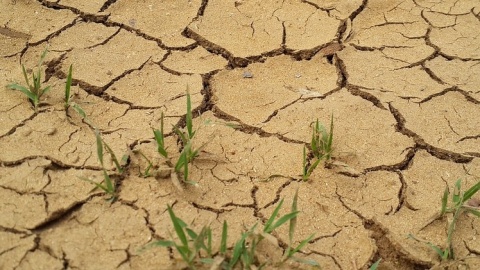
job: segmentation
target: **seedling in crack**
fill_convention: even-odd
[[[315,261],[309,260],[305,260],[294,257],[294,255],[298,252],[307,244],[314,238],[314,233],[307,238],[300,242],[300,244],[293,248],[293,238],[297,222],[297,216],[296,214],[289,220],[289,241],[288,246],[284,254],[284,258],[282,263],[290,259],[311,265],[319,265]],[[298,193],[298,189],[294,196],[291,208],[291,213],[299,213],[297,207]]]
[[[174,166],[169,158],[166,146],[165,146],[164,123],[164,117],[163,112],[161,118],[161,125],[160,130],[155,130],[153,131],[155,139],[157,143],[157,150],[161,156],[163,156],[167,161],[167,165],[172,166],[175,173],[182,173],[184,182],[188,183],[195,184],[195,183],[189,180],[189,164],[198,156],[200,151],[205,145],[205,144],[198,148],[193,148],[193,140],[196,133],[193,129],[193,118],[191,106],[191,98],[189,93],[187,90],[187,103],[186,126],[186,133],[176,126],[172,127],[175,133],[182,140],[183,148],[177,161]]]
[[[73,101],[72,100],[71,89],[72,79],[73,69],[72,65],[70,65],[65,88],[65,103],[64,105],[66,110],[71,107],[72,108],[84,119],[88,122],[89,122],[89,120],[86,115],[85,111],[78,104]]]
[[[48,46],[43,52],[38,63],[37,70],[36,72],[32,72],[32,78],[30,83],[27,72],[24,65],[22,63],[22,71],[24,76],[25,82],[27,86],[23,86],[16,83],[10,84],[6,86],[11,89],[20,91],[28,97],[34,108],[36,113],[40,100],[40,98],[49,91],[50,91],[51,87],[49,86],[42,88],[41,81],[41,67],[48,51]]]
[[[311,151],[312,160],[308,161],[307,149],[304,145],[303,154],[303,172],[302,177],[304,181],[308,180],[311,174],[323,159],[328,162],[331,158],[332,149],[333,141],[333,130],[334,126],[333,119],[333,115],[331,115],[330,129],[329,133],[324,126],[317,120],[312,130],[312,137],[310,145]]]
[[[446,243],[444,248],[437,246],[430,242],[421,240],[416,238],[412,234],[408,235],[415,240],[425,243],[429,246],[439,255],[442,260],[454,259],[454,252],[452,246],[453,235],[458,218],[465,212],[470,213],[480,218],[480,209],[478,203],[472,198],[480,189],[480,181],[471,187],[466,191],[462,193],[461,186],[461,178],[455,184],[453,193],[450,194],[448,187],[447,186],[442,197],[441,209],[438,217],[443,217],[447,214],[453,214],[453,217],[448,226]],[[448,204],[448,196],[451,195],[451,201],[449,206]]]
[[[83,177],[79,178],[83,180],[95,185],[94,190],[98,188],[102,190],[111,197],[106,200],[112,201],[112,202],[116,200],[116,185],[108,173],[105,167],[104,162],[104,150],[107,150],[112,159],[119,174],[123,173],[124,169],[123,165],[127,162],[128,156],[123,156],[122,160],[119,161],[111,148],[105,143],[101,137],[100,133],[97,129],[95,132],[96,137],[97,155],[102,168],[104,179],[102,182],[98,183],[90,179]]]
[[[167,206],[168,211],[173,224],[175,233],[178,239],[177,241],[167,240],[162,240],[154,242],[146,246],[146,248],[153,246],[168,247],[173,247],[181,256],[183,261],[187,264],[189,269],[195,269],[200,264],[207,264],[211,265],[211,269],[237,269],[240,263],[240,269],[253,269],[262,268],[267,262],[258,267],[257,252],[258,244],[265,239],[274,239],[273,231],[287,222],[290,222],[290,228],[289,232],[290,242],[283,259],[279,264],[283,264],[286,260],[291,259],[314,266],[319,266],[318,262],[311,260],[303,260],[295,258],[293,255],[298,252],[313,238],[313,235],[304,240],[296,247],[292,247],[293,235],[295,228],[296,218],[299,213],[297,209],[297,194],[295,194],[291,212],[277,219],[277,216],[283,203],[283,198],[279,203],[266,222],[262,231],[257,230],[258,224],[253,225],[250,229],[242,233],[240,239],[236,241],[231,251],[227,248],[228,226],[225,220],[223,224],[219,250],[215,252],[212,249],[212,232],[209,226],[204,226],[201,231],[197,233],[190,229],[186,223],[175,215],[171,207]]]

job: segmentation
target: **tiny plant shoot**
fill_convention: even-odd
[[[34,108],[35,112],[37,112],[37,109],[40,102],[40,98],[49,91],[50,91],[51,87],[49,86],[42,88],[41,81],[41,67],[48,51],[48,46],[43,52],[38,63],[36,72],[32,72],[32,78],[30,83],[27,72],[24,65],[22,63],[22,70],[25,80],[26,86],[21,85],[13,83],[6,86],[11,89],[20,91],[28,97]]]
[[[218,250],[214,251],[212,243],[212,231],[209,226],[204,226],[199,233],[195,232],[181,219],[175,215],[171,206],[167,204],[167,209],[175,231],[178,241],[168,240],[162,240],[154,242],[146,246],[146,248],[153,246],[168,247],[174,248],[180,255],[182,259],[189,269],[195,269],[200,265],[210,265],[212,269],[257,269],[258,259],[257,261],[258,244],[265,239],[274,237],[271,233],[276,229],[287,222],[290,222],[289,237],[289,244],[285,252],[281,262],[268,262],[271,263],[276,263],[278,267],[286,261],[290,259],[313,266],[319,266],[318,262],[311,260],[304,260],[294,257],[313,237],[313,234],[296,246],[292,246],[294,230],[295,230],[296,218],[299,213],[297,209],[297,194],[296,192],[291,208],[291,212],[278,218],[279,211],[283,203],[283,198],[279,203],[274,210],[261,231],[256,229],[258,224],[254,224],[250,229],[242,233],[240,237],[235,243],[232,250],[227,248],[228,225],[226,221],[224,221]],[[266,264],[262,264],[259,269]]]
[[[470,213],[480,218],[480,209],[476,206],[472,206],[472,198],[480,189],[480,180],[466,191],[462,193],[461,186],[462,182],[460,178],[454,185],[454,190],[451,194],[447,186],[442,197],[439,217],[443,217],[447,214],[452,214],[453,218],[449,222],[447,232],[447,237],[444,249],[429,242],[418,239],[410,234],[409,237],[417,241],[422,242],[429,246],[439,255],[442,260],[454,259],[454,253],[452,245],[453,236],[457,220],[464,213]],[[449,195],[451,195],[451,200],[450,205],[448,202]]]
[[[123,156],[122,160],[119,161],[111,148],[105,143],[101,137],[100,133],[97,129],[95,132],[96,139],[96,143],[97,155],[102,168],[104,179],[102,182],[98,183],[90,179],[83,177],[79,178],[83,180],[95,185],[95,189],[98,188],[102,190],[111,197],[106,199],[112,202],[116,200],[117,196],[116,191],[116,187],[115,183],[111,178],[106,169],[104,163],[104,150],[107,150],[111,157],[119,174],[122,174],[124,171],[124,164],[127,162],[128,156]]]
[[[332,149],[333,141],[333,131],[334,125],[333,120],[333,116],[332,114],[330,124],[330,128],[329,133],[326,129],[317,119],[313,128],[312,129],[312,136],[310,145],[311,153],[307,155],[307,149],[304,145],[303,154],[303,172],[302,177],[304,181],[307,181],[312,173],[322,160],[324,160],[328,162],[331,158]],[[307,159],[308,156],[313,156],[313,159],[309,161]]]

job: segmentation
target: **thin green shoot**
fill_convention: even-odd
[[[165,247],[171,247],[175,248],[182,258],[183,261],[187,264],[190,269],[196,269],[195,264],[197,260],[203,263],[213,263],[212,238],[212,233],[210,228],[206,226],[198,234],[188,227],[186,223],[175,215],[170,205],[167,205],[167,209],[171,220],[173,224],[175,233],[179,241],[180,242],[162,240],[154,242],[150,245]],[[207,258],[200,258],[201,252],[202,251],[206,252]],[[226,240],[222,234],[222,242]],[[224,230],[227,231],[226,226],[224,222]]]
[[[108,145],[102,139],[98,130],[96,130],[95,133],[96,138],[96,142],[97,156],[102,167],[103,174],[104,178],[102,182],[98,183],[90,179],[83,177],[79,178],[83,180],[95,185],[94,189],[98,188],[102,190],[111,197],[106,199],[112,202],[116,200],[116,188],[115,184],[110,177],[104,165],[104,146],[107,147],[108,151],[111,155],[115,156]]]
[[[64,105],[66,110],[71,107],[72,108],[88,123],[90,123],[90,122],[85,112],[81,106],[76,103],[72,101],[71,89],[73,74],[73,65],[70,65],[66,83],[65,88],[65,103]]]
[[[228,226],[226,221],[224,219],[222,230],[222,234],[221,238],[220,249],[219,253],[224,256],[226,254],[227,248]]]
[[[142,172],[140,171],[140,167],[139,170],[139,176],[146,178],[152,176],[151,172],[149,171],[151,170],[153,166],[153,162],[145,156],[142,152],[138,150],[139,151],[134,151],[137,152],[146,160],[148,164],[144,171]]]
[[[71,97],[71,93],[72,75],[73,72],[72,67],[73,69],[72,63],[69,68],[69,72],[68,72],[66,84],[65,89],[65,108],[68,108],[70,105]]]
[[[220,267],[224,269],[236,269],[239,262],[242,269],[250,269],[254,268],[261,269],[268,262],[254,266],[257,261],[256,257],[258,244],[266,238],[274,237],[270,233],[274,230],[288,221],[290,221],[290,227],[289,236],[290,242],[288,252],[280,263],[282,263],[289,259],[291,259],[314,266],[318,266],[318,263],[312,260],[303,260],[295,258],[293,255],[298,252],[312,239],[313,235],[303,241],[296,247],[292,248],[293,237],[296,221],[296,217],[299,213],[297,206],[298,195],[296,194],[291,208],[291,212],[282,216],[277,219],[277,216],[283,203],[283,198],[278,204],[265,224],[262,232],[257,232],[257,224],[253,225],[250,229],[242,233],[240,239],[236,241],[231,252],[228,252],[227,244],[228,230],[228,226],[226,221],[223,222],[222,232],[218,251],[214,251],[212,243],[213,239],[210,227],[206,226],[198,233],[189,228],[186,223],[175,215],[171,207],[167,205],[168,212],[172,221],[177,240],[178,241],[162,240],[151,243],[147,247],[151,246],[170,247],[175,248],[180,255],[183,261],[187,264],[189,269],[195,269],[197,263],[208,264],[214,267]]]
[[[317,119],[312,132],[311,146],[313,155],[318,159],[325,159],[326,161],[330,161],[332,149],[333,139],[333,129],[334,125],[333,120],[333,114],[331,117],[330,130],[328,133],[326,129],[322,124],[320,124],[318,119]]]
[[[157,143],[157,150],[163,157],[168,159],[168,154],[167,150],[165,146],[164,127],[164,115],[162,111],[161,118],[161,123],[160,130],[154,130],[154,137]]]
[[[300,262],[314,266],[319,266],[318,262],[311,260],[307,260],[296,258],[293,256],[298,252],[310,242],[314,238],[314,233],[305,239],[300,242],[298,246],[293,247],[293,238],[296,227],[297,221],[297,215],[296,215],[290,219],[289,230],[289,244],[284,254],[283,262],[289,259],[293,259]],[[298,213],[297,203],[298,197],[298,188],[293,199],[291,209],[291,213]]]
[[[191,140],[192,140],[196,132],[194,131],[193,130],[193,119],[191,102],[191,98],[187,85],[187,106],[186,123],[188,135],[188,139]]]
[[[326,129],[317,119],[312,129],[312,136],[310,144],[311,154],[307,154],[306,147],[304,147],[303,152],[303,163],[302,180],[307,181],[313,172],[315,170],[322,160],[324,160],[328,162],[331,158],[332,149],[333,141],[333,131],[334,125],[333,120],[333,116],[332,114],[330,124],[330,129],[328,132]],[[313,156],[313,158],[310,162],[307,160],[309,155]]]
[[[454,253],[452,245],[454,230],[459,217],[465,212],[470,213],[480,218],[480,213],[479,208],[468,205],[469,200],[480,190],[480,181],[468,189],[468,190],[463,193],[461,187],[462,183],[461,178],[455,182],[453,193],[450,192],[447,186],[444,192],[441,201],[440,217],[442,217],[449,213],[453,214],[453,217],[448,225],[445,249],[435,245],[430,242],[417,239],[412,235],[410,233],[409,237],[417,241],[422,242],[431,247],[439,256],[443,260],[454,259]],[[448,202],[448,198],[451,195],[451,202],[449,206]]]
[[[32,83],[30,83],[27,72],[24,65],[22,63],[22,71],[24,76],[25,82],[27,86],[23,86],[16,83],[14,83],[7,85],[8,88],[19,91],[26,95],[31,102],[36,113],[40,100],[40,98],[49,91],[51,90],[50,85],[42,89],[41,80],[41,67],[48,51],[48,46],[43,52],[38,63],[36,72],[32,72]]]
[[[205,147],[206,143],[198,148],[193,148],[193,139],[196,133],[193,129],[193,121],[191,101],[191,97],[189,92],[187,88],[187,103],[186,124],[187,132],[182,132],[178,127],[174,126],[173,128],[174,132],[178,135],[181,140],[183,144],[183,148],[177,161],[174,167],[175,172],[179,173],[183,173],[183,178],[184,182],[190,183],[195,185],[196,183],[194,181],[190,181],[188,177],[189,175],[189,165],[199,154],[199,152]]]
[[[382,258],[378,259],[375,263],[370,266],[369,270],[376,270],[378,267],[382,259],[380,259]]]

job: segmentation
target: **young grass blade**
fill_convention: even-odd
[[[462,203],[466,202],[467,201],[475,194],[480,190],[480,181],[466,191],[463,196],[463,200]]]
[[[96,189],[97,188],[98,188],[106,192],[107,194],[108,192],[108,188],[100,183],[98,183],[94,181],[84,177],[77,177],[84,181],[88,182],[96,186],[92,191]]]
[[[269,233],[273,231],[273,229],[271,229],[273,222],[274,221],[276,216],[277,216],[280,209],[282,205],[284,200],[282,198],[279,203],[272,213],[270,217],[265,224],[263,232]]]
[[[25,87],[17,84],[10,84],[6,86],[13,90],[17,90],[23,92],[34,104],[37,99],[35,94],[30,91]]]
[[[183,230],[184,226],[181,226],[185,224],[185,223],[175,216],[175,215],[170,205],[167,205],[167,209],[171,219],[174,226],[175,231],[181,242],[183,246],[188,247],[188,241],[186,237],[185,233]]]
[[[369,269],[370,270],[376,270],[378,267],[382,259],[381,258],[378,260],[373,264],[371,266]]]
[[[188,158],[184,163],[184,171],[183,169],[184,180],[185,182],[189,182],[188,177],[189,172],[188,169],[189,171],[188,166]]]
[[[445,189],[442,199],[442,204],[441,213],[440,213],[442,217],[447,211],[447,204],[449,192],[448,185]]]
[[[292,245],[293,241],[293,236],[294,234],[297,221],[297,217],[295,216],[290,220],[289,229],[289,247]],[[294,212],[298,212],[297,206],[298,196],[298,189],[297,189],[292,202],[291,210],[292,214]]]
[[[303,166],[302,175],[303,181],[307,181],[308,179],[307,170],[308,172],[306,157],[306,148],[304,145],[303,152]]]
[[[139,150],[138,149],[138,153],[147,161],[148,165],[146,169],[145,169],[143,173],[140,170],[140,166],[139,169],[139,175],[145,178],[151,176],[150,171],[150,170],[153,166],[153,163]]]
[[[160,240],[158,241],[156,241],[151,244],[152,245],[162,247],[174,247],[175,245],[176,244],[172,241]]]
[[[289,258],[299,251],[307,244],[313,239],[314,235],[315,234],[311,234],[309,237],[300,242],[300,244],[289,252],[287,258]]]
[[[295,211],[297,212],[292,212],[283,216],[280,218],[271,226],[270,227],[268,231],[264,230],[264,232],[269,233],[273,231],[274,230],[279,227],[286,222],[296,217],[299,213],[299,211]]]
[[[246,250],[246,246],[245,242],[248,236],[249,237],[255,229],[257,225],[256,223],[250,230],[242,234],[242,235],[241,239],[237,241],[234,247],[232,257],[227,267],[227,269],[232,269],[236,264],[240,258],[245,252]]]
[[[227,230],[228,230],[227,226],[227,222],[224,220],[222,231],[221,241],[220,246],[220,254],[223,255],[226,253],[227,247]]]
[[[245,240],[248,235],[247,233],[243,233],[241,239],[237,241],[235,245],[233,250],[233,254],[231,259],[228,265],[227,269],[231,269],[235,266],[243,252],[243,251],[245,248]]]
[[[307,174],[307,179],[309,178],[313,171],[318,166],[322,159],[320,158],[321,159],[316,159],[314,163],[310,165],[310,166],[307,170],[306,176]]]
[[[74,103],[72,106],[72,107],[83,119],[88,120],[85,112],[84,111],[78,104]]]
[[[102,139],[98,130],[95,130],[96,139],[97,151],[97,155],[100,162],[102,166],[102,168],[104,167],[103,154],[103,148]]]
[[[24,65],[22,63],[22,70],[24,77],[26,83],[30,90],[33,90],[33,86],[31,85],[30,84],[29,79],[28,81],[28,76]]]
[[[467,211],[478,217],[480,217],[480,211],[468,208]]]
[[[69,68],[69,72],[67,76],[67,79],[65,89],[65,107],[67,108],[70,104],[71,93],[70,95],[72,80],[72,63]]]
[[[38,67],[40,67],[42,65],[45,58],[48,52],[48,45],[43,52],[40,59],[39,58]]]
[[[44,94],[45,94],[51,90],[51,86],[47,86],[47,87],[40,91],[39,97],[43,95]]]
[[[330,160],[331,156],[333,140],[333,131],[334,127],[333,114],[331,116],[330,130],[330,134],[329,132],[328,138],[326,150],[326,159],[327,161]]]
[[[164,142],[164,115],[162,111],[161,118],[161,123],[160,130],[154,130],[154,134],[157,145],[158,145],[157,150],[163,157],[168,158],[168,154],[166,151],[165,145]]]
[[[106,170],[104,168],[103,170],[105,182],[107,189],[107,193],[112,194],[113,194],[115,189],[114,190],[114,186]]]
[[[121,174],[123,173],[123,169],[118,160],[112,149],[108,146],[102,138],[102,140],[103,144],[106,149],[109,153],[116,167],[118,172]]]
[[[191,98],[189,92],[187,88],[187,106],[186,123],[188,135],[188,138],[191,140],[194,136],[195,132],[193,130],[193,125],[192,123],[193,119],[191,107]]]
[[[188,163],[187,160],[187,155],[185,149],[184,147],[184,149],[181,153],[177,162],[175,166],[175,170],[176,172],[180,172],[183,167],[184,169],[184,164]]]
[[[312,129],[312,134],[311,145],[312,151],[315,157],[318,157],[320,154],[320,147],[319,128],[319,123],[318,118],[317,120],[314,127]]]
[[[176,126],[173,126],[174,132],[179,136],[183,143],[183,144],[187,144],[189,140],[187,138],[183,132]]]

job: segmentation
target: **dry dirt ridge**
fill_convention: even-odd
[[[382,257],[381,269],[480,269],[480,220],[466,214],[458,222],[453,241],[456,260],[442,263],[429,247],[406,237],[410,234],[445,247],[447,219],[431,220],[438,211],[443,190],[462,177],[464,186],[472,186],[480,174],[480,2],[476,0],[363,0],[338,1],[262,0],[126,0],[56,1],[0,0],[0,240],[0,269],[169,269],[182,267],[177,253],[157,247],[138,254],[138,249],[156,239],[169,239],[173,229],[166,209],[170,203],[176,214],[197,229],[209,223],[217,240],[224,220],[229,221],[230,248],[245,228],[265,221],[281,198],[286,198],[282,214],[286,213],[298,188],[300,213],[296,237],[298,241],[315,232],[315,237],[300,257],[317,260],[324,269],[364,269]],[[198,144],[208,143],[192,166],[190,178],[199,184],[180,191],[167,179],[139,176],[147,165],[138,150],[158,165],[161,161],[154,142],[152,129],[159,128],[161,112],[164,116],[170,155],[179,155],[180,147],[171,125],[184,126],[187,84],[192,97]],[[117,155],[131,153],[126,173],[120,177],[111,172],[119,187],[119,201],[109,204],[101,192],[90,192],[93,186],[78,177],[102,180],[102,171],[97,159],[93,128],[71,109],[66,113],[63,103],[65,77],[71,63],[74,70],[74,98]],[[303,145],[310,143],[311,123],[317,119],[328,125],[332,113],[335,125],[333,166],[319,166],[306,183],[301,181]],[[2,86],[23,80],[20,64],[33,69],[47,44],[50,50],[44,63],[45,85],[53,85],[36,114],[24,95]],[[276,260],[288,241],[287,226],[276,231],[279,248],[259,250],[259,258]],[[238,124],[236,129],[225,126],[225,122]],[[288,263],[285,268],[304,267]]]

